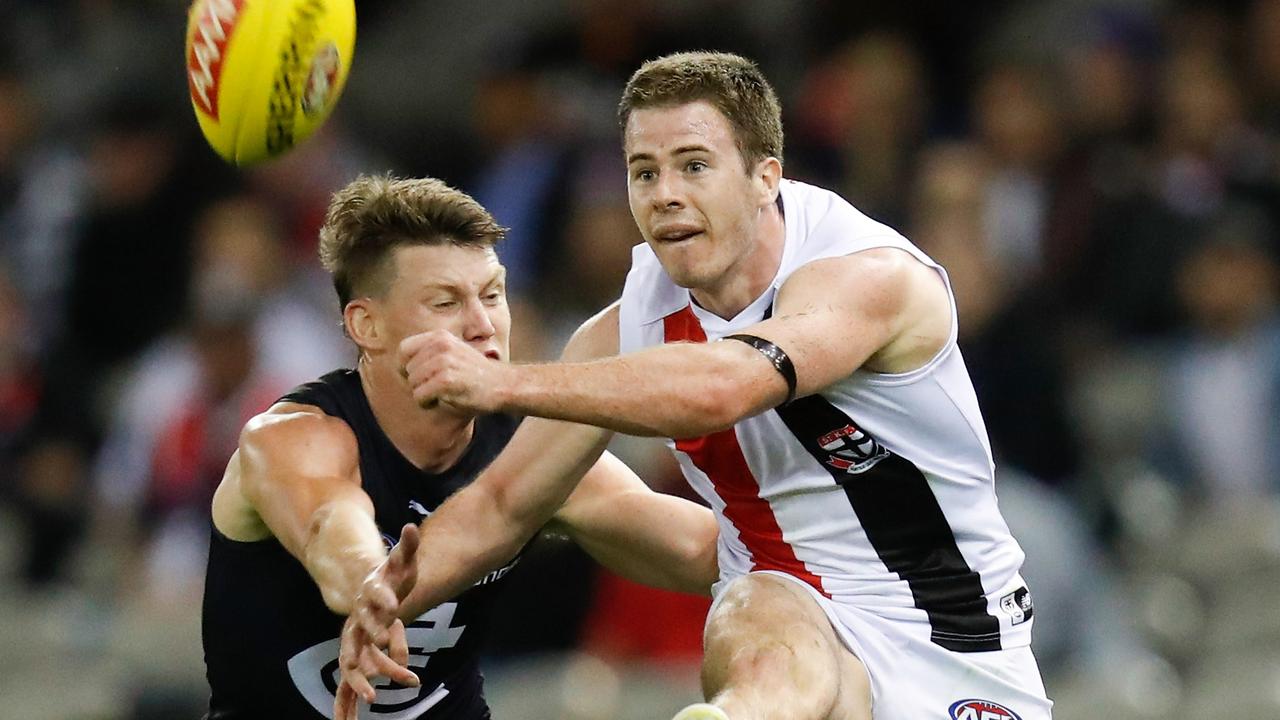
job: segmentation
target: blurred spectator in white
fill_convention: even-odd
[[[21,72],[18,64],[0,51],[0,256],[9,267],[22,269],[11,278],[27,303],[32,319],[26,330],[35,347],[42,350],[55,335],[64,310],[63,298],[75,223],[84,207],[86,184],[83,177],[83,161],[67,141],[41,135],[46,118],[29,76]]]
[[[990,259],[1001,265],[1007,280],[1020,289],[1037,285],[1050,269],[1045,265],[1049,255],[1046,246],[1056,190],[1055,179],[1064,150],[1064,127],[1059,94],[1052,73],[1036,66],[1007,62],[998,64],[983,75],[974,94],[975,133],[991,161],[991,176],[986,189],[987,236],[986,243]]]
[[[1175,344],[1165,381],[1167,443],[1157,448],[1156,464],[1188,485],[1194,494],[1215,503],[1247,503],[1280,493],[1280,366],[1280,268],[1276,260],[1275,228],[1255,209],[1233,206],[1211,229],[1202,245],[1189,255],[1178,271],[1177,289],[1190,321],[1189,333]]]

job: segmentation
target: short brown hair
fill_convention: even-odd
[[[330,201],[320,233],[319,256],[323,267],[332,274],[334,286],[343,309],[355,297],[384,292],[389,281],[387,261],[396,247],[449,244],[490,249],[504,236],[506,229],[499,225],[485,208],[468,195],[435,178],[398,178],[388,175],[372,176],[362,175],[335,193]]]
[[[754,62],[735,54],[715,52],[681,52],[647,61],[635,72],[625,87],[618,109],[618,119],[624,133],[631,112],[637,109],[678,105],[707,100],[731,122],[739,150],[748,168],[767,157],[783,158],[783,134],[780,103],[775,92]]]

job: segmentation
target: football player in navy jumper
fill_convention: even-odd
[[[504,230],[470,197],[436,180],[362,176],[334,195],[321,232],[320,255],[340,298],[345,330],[360,351],[356,369],[334,371],[297,388],[247,423],[212,503],[213,526],[203,612],[204,646],[211,697],[208,719],[331,717],[338,680],[339,633],[364,579],[384,562],[403,563],[415,555],[416,525],[487,466],[512,436],[518,421],[502,414],[478,414],[443,403],[421,408],[401,372],[397,351],[404,338],[429,330],[446,330],[490,360],[507,360],[510,317],[504,287],[505,271],[493,249]],[[613,570],[641,583],[705,594],[716,579],[716,525],[709,509],[652,491],[614,457],[607,455],[579,469],[586,475],[573,495],[547,499],[557,506],[552,523]],[[496,568],[446,601],[391,628],[386,638],[392,659],[374,669],[387,678],[360,717],[488,719],[477,655],[492,603],[528,538],[504,547]],[[496,508],[528,504],[523,497],[495,497]]]

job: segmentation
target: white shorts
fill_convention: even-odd
[[[850,605],[833,602],[805,582],[780,572],[758,571],[788,580],[805,589],[824,611],[843,643],[864,664],[870,678],[873,720],[920,720],[926,718],[957,720],[1050,720],[1052,703],[1047,697],[1036,661],[1029,647],[974,653],[953,652],[903,629],[901,624]]]

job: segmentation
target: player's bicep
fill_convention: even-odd
[[[292,555],[302,558],[318,514],[326,507],[341,504],[355,511],[373,516],[372,503],[360,485],[358,470],[358,452],[354,436],[346,425],[335,419],[309,412],[267,413],[252,420],[241,434],[238,456],[241,492],[270,531]]]
[[[583,323],[574,333],[562,353],[561,360],[567,362],[585,361],[618,355],[620,350],[619,319],[620,300],[610,305]]]
[[[852,373],[898,336],[907,320],[910,268],[906,263],[915,261],[895,250],[872,250],[851,255],[815,261],[794,272],[779,291],[773,317],[744,331],[764,338],[778,345],[791,359],[797,375],[797,397],[811,394]]]
[[[629,467],[609,452],[604,452],[592,467],[588,470],[572,493],[557,512],[554,519],[556,527],[572,535],[575,529],[590,529],[594,521],[605,516],[609,509],[610,503],[628,493],[654,493]]]

